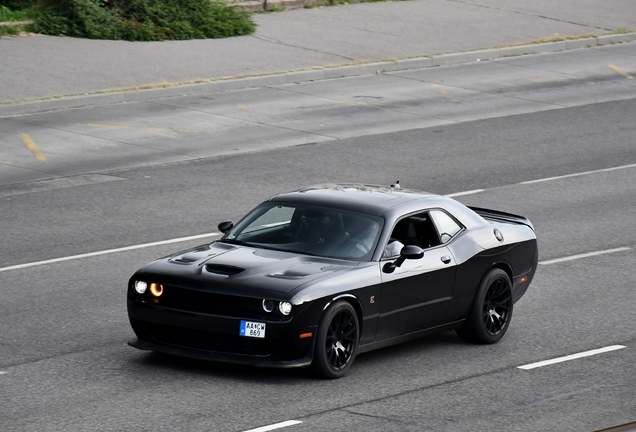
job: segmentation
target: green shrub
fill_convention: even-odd
[[[228,5],[220,0],[38,0],[35,10],[34,30],[49,35],[63,35],[96,39],[104,39],[138,41],[169,40],[178,40],[227,37],[252,33],[255,29],[255,25],[247,12]]]
[[[15,10],[22,10],[27,9],[33,6],[38,0],[0,0],[0,6],[4,6],[10,9]]]
[[[31,17],[31,13],[34,0],[25,1],[11,0],[0,0],[0,22],[17,21],[22,21],[27,20]]]

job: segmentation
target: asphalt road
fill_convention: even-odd
[[[636,29],[636,9],[632,0],[611,0],[599,4],[599,0],[478,0],[413,0],[405,1],[364,3],[352,5],[287,11],[283,13],[258,14],[253,17],[259,26],[253,35],[220,39],[134,43],[129,42],[43,36],[0,38],[0,78],[0,102],[92,92],[125,87],[266,74],[352,63],[460,52],[526,42],[555,36],[601,34],[620,29]]]
[[[300,421],[284,431],[441,430],[593,431],[635,421],[636,300],[631,288],[636,282],[636,152],[633,114],[636,110],[635,84],[608,63],[628,75],[636,70],[634,49],[629,45],[444,68],[280,87],[0,119],[0,141],[16,146],[2,152],[0,203],[3,230],[0,284],[3,295],[0,317],[0,431],[170,430],[241,431],[290,420]],[[456,197],[462,202],[528,215],[538,231],[541,263],[529,293],[516,305],[512,326],[503,341],[493,346],[468,345],[452,332],[359,356],[348,377],[335,381],[318,380],[303,370],[275,371],[205,363],[144,353],[125,345],[132,336],[125,312],[125,282],[136,268],[155,257],[202,242],[194,240],[18,268],[39,261],[212,232],[220,220],[235,219],[259,201],[278,191],[323,181],[354,181],[389,184],[398,178],[407,186],[443,194],[470,193]],[[626,348],[531,370],[518,369],[522,365],[615,345]],[[552,261],[594,252],[605,253],[566,261]]]

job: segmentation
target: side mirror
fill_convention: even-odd
[[[406,259],[421,259],[424,255],[424,251],[421,247],[414,245],[407,245],[402,248],[400,253],[400,257],[394,262],[387,262],[383,267],[383,272],[388,273],[393,273],[398,266],[399,268]]]
[[[225,234],[226,233],[234,227],[232,226],[234,226],[232,221],[225,221],[218,224],[218,230],[223,233]]]
[[[400,258],[409,259],[418,259],[422,258],[424,254],[424,250],[420,247],[416,245],[407,245],[402,248],[400,254]]]

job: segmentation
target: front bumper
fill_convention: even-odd
[[[240,364],[258,367],[277,368],[293,368],[309,366],[312,362],[313,358],[313,337],[312,339],[311,348],[305,357],[294,360],[267,360],[237,355],[233,355],[204,351],[157,343],[142,341],[137,338],[128,342],[128,345],[143,350],[148,350],[173,355],[201,360],[211,361],[225,363]]]
[[[174,355],[219,362],[251,365],[261,367],[287,368],[309,366],[312,361],[316,327],[307,327],[299,317],[290,317],[289,322],[258,320],[266,323],[266,334],[264,339],[239,336],[240,321],[251,318],[232,317],[177,310],[142,301],[129,297],[127,303],[129,319],[137,338],[128,344],[139,349],[156,351]],[[299,338],[302,333],[313,333],[311,338]]]

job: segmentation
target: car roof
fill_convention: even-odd
[[[273,196],[267,201],[305,204],[336,208],[375,215],[390,214],[404,214],[410,212],[410,209],[441,207],[446,208],[458,205],[463,206],[450,198],[425,192],[408,189],[374,185],[346,183],[327,183],[310,186]]]

